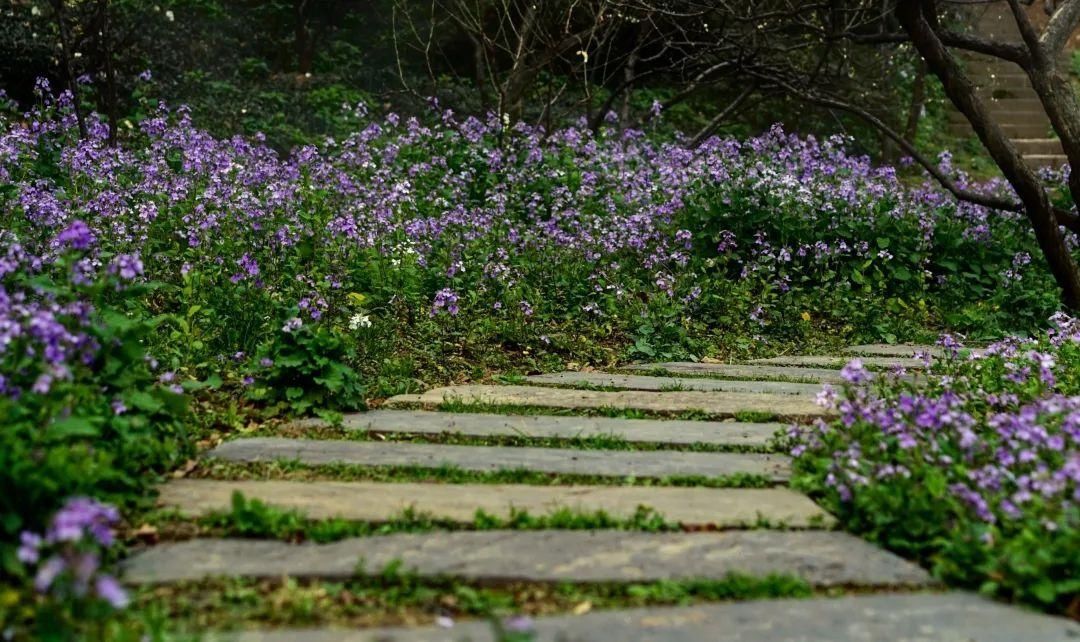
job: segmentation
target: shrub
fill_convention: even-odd
[[[1041,340],[1010,340],[989,346],[984,354],[960,360],[953,338],[942,341],[951,354],[937,365],[928,383],[917,384],[890,376],[874,382],[855,360],[844,371],[849,382],[841,399],[830,401],[831,392],[824,393],[824,402],[837,405],[841,419],[799,432],[795,450],[798,484],[822,497],[846,527],[899,552],[927,562],[942,579],[1057,611],[1076,613],[1080,601],[1080,481],[1080,399],[1076,376],[1080,368],[1080,322],[1058,315],[1053,330]]]

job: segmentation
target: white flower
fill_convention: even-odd
[[[172,10],[167,10],[163,13],[167,21],[172,22],[173,22],[175,18],[174,14]]]
[[[367,328],[372,326],[372,324],[369,316],[361,313],[357,313],[350,318],[349,327],[352,330],[356,330],[362,327]]]

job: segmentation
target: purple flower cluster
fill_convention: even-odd
[[[126,607],[131,600],[116,578],[102,571],[101,553],[115,543],[112,529],[120,517],[115,507],[87,498],[71,498],[53,517],[49,527],[44,534],[25,532],[21,533],[21,544],[17,551],[18,560],[28,566],[37,566],[33,585],[38,592],[64,599],[93,597],[103,600],[118,610]]]
[[[832,461],[821,481],[847,503],[862,489],[887,482],[890,478],[944,479],[949,493],[975,519],[986,524],[1036,521],[1043,529],[1080,528],[1076,521],[1080,504],[1080,391],[1071,377],[1069,387],[1059,388],[1059,376],[1080,367],[1080,337],[1076,320],[1058,314],[1053,320],[1055,327],[1043,341],[1010,339],[988,347],[983,353],[963,360],[958,355],[963,347],[956,338],[945,334],[940,342],[948,357],[936,365],[927,383],[917,385],[889,376],[875,381],[856,359],[844,367],[845,394],[838,397],[829,389],[819,396],[821,403],[838,409],[840,421],[833,425],[820,420],[813,428],[792,431],[796,441],[793,454],[797,459],[828,456]]]
[[[430,273],[420,298],[453,315],[459,304],[446,293],[471,292],[467,300],[508,309],[526,300],[565,304],[567,310],[621,309],[646,293],[692,308],[700,304],[703,270],[694,260],[694,246],[715,247],[716,256],[744,277],[761,280],[771,292],[787,293],[801,276],[835,274],[843,263],[887,265],[896,253],[873,242],[901,222],[917,240],[917,274],[926,272],[935,235],[963,227],[968,238],[985,238],[984,228],[1003,225],[1018,239],[1027,234],[1019,217],[955,204],[933,186],[906,188],[891,169],[874,167],[867,158],[847,154],[845,138],[801,138],[776,128],[746,141],[712,138],[695,148],[651,141],[638,130],[592,132],[577,126],[551,132],[519,123],[510,127],[497,117],[457,119],[445,113],[433,124],[390,114],[380,121],[365,115],[359,130],[347,139],[295,150],[286,160],[251,139],[217,139],[194,127],[186,110],[161,109],[138,125],[147,140],[137,148],[109,148],[106,128],[98,117],[88,116],[89,136],[78,140],[66,95],[53,100],[43,88],[44,108],[23,116],[29,127],[0,115],[0,171],[15,187],[5,207],[5,227],[16,232],[0,236],[0,255],[16,246],[42,271],[68,250],[86,255],[71,275],[85,282],[101,271],[123,280],[174,281],[193,272],[218,275],[217,284],[255,286],[293,304],[323,301],[307,310],[312,319],[338,307],[346,288],[322,288],[325,283],[348,283],[361,264],[388,278],[416,268]],[[762,209],[800,234],[758,230],[753,241],[727,228],[699,240],[699,220],[684,220],[688,212],[718,206],[733,224]],[[40,149],[58,146],[61,178],[38,176],[32,171]],[[971,184],[958,177],[969,190],[1002,191],[1003,183]],[[317,260],[289,261],[305,248],[318,248]],[[552,266],[572,276],[560,283],[553,279]],[[1015,253],[1012,270],[1023,266],[1022,253]],[[754,319],[768,318],[767,303]]]

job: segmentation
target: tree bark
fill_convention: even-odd
[[[1056,215],[1042,184],[997,123],[992,118],[983,102],[978,98],[976,88],[935,32],[936,10],[933,0],[899,0],[896,7],[897,18],[926,62],[928,68],[940,79],[949,98],[967,119],[977,135],[1020,198],[1039,245],[1062,292],[1062,303],[1071,310],[1080,311],[1080,270],[1067,248],[1059,228]]]

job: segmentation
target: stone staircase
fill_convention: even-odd
[[[1050,123],[1027,76],[1018,66],[1004,60],[965,53],[966,70],[979,88],[979,96],[989,102],[990,111],[1027,161],[1035,167],[1059,167],[1067,162],[1060,142],[1053,133]],[[1002,2],[993,2],[973,6],[968,12],[971,22],[971,30],[986,37],[1008,42],[1020,42],[1020,35],[1008,7]],[[951,110],[950,123],[953,132],[959,135],[974,135],[966,120],[957,110]],[[1038,11],[1031,11],[1032,18],[1037,22],[1046,18]]]
[[[379,410],[346,416],[338,437],[327,437],[327,426],[311,421],[290,425],[283,436],[240,438],[217,445],[204,459],[205,475],[170,481],[161,488],[160,504],[190,519],[229,509],[234,492],[279,508],[303,510],[308,518],[387,523],[407,510],[431,516],[439,526],[423,531],[352,537],[324,544],[209,537],[161,542],[137,551],[122,564],[125,582],[155,591],[191,585],[202,593],[211,579],[326,583],[375,576],[399,565],[419,581],[449,581],[475,586],[625,586],[629,584],[724,580],[733,574],[761,578],[780,573],[809,584],[816,595],[802,599],[741,600],[617,609],[574,608],[572,613],[537,617],[533,640],[590,642],[662,640],[856,642],[909,639],[1043,642],[1080,634],[1080,628],[1064,620],[1036,614],[960,592],[944,592],[923,568],[835,528],[834,518],[788,485],[791,462],[774,441],[790,422],[833,416],[813,402],[822,382],[836,382],[846,356],[764,359],[747,364],[669,363],[630,366],[618,372],[568,372],[527,377],[511,385],[456,386],[392,398]],[[249,642],[361,642],[494,640],[491,625],[478,620],[433,627],[434,611],[416,626],[349,628],[326,626],[277,629],[240,622],[240,631],[223,638]],[[565,510],[629,520],[647,506],[675,529],[476,528],[477,510],[502,519],[524,510],[535,516]],[[870,366],[923,366],[910,356],[916,347],[858,346],[849,350]],[[266,463],[310,474],[280,478],[255,468]],[[337,478],[325,465],[338,472],[383,473],[370,482]],[[393,479],[393,470],[430,471],[430,478]],[[441,481],[450,469],[475,476],[463,484]],[[585,444],[588,439],[608,439],[607,446]],[[233,586],[229,600],[245,593]]]

